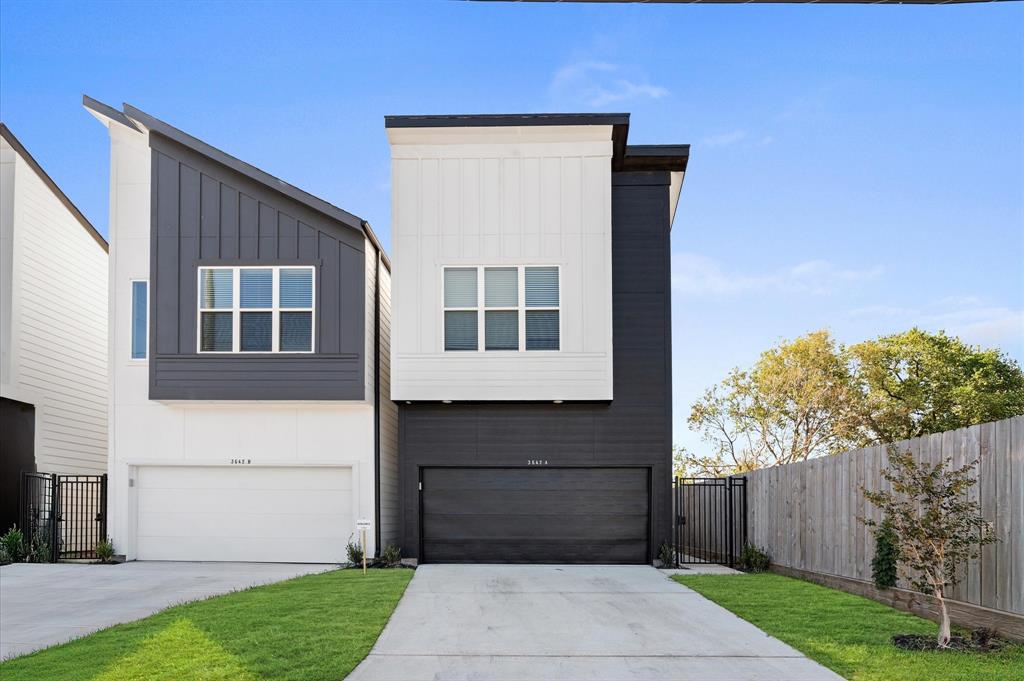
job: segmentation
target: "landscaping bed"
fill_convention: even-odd
[[[0,678],[13,681],[55,679],[103,681],[258,679],[321,680],[344,678],[369,652],[411,579],[413,570],[377,570],[362,574],[362,570],[340,570],[306,576],[169,608],[142,620],[118,625],[61,645],[0,663]]]
[[[735,575],[676,575],[673,579],[703,595],[846,678],[857,681],[985,681],[997,679],[1005,681],[1024,681],[1024,645],[987,643],[987,652],[977,652],[977,647],[942,650],[907,650],[899,648],[892,639],[896,636],[911,636],[935,642],[937,624],[865,598],[800,580],[769,573]],[[969,645],[972,640],[970,633],[957,632]]]

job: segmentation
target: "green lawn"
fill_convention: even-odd
[[[742,575],[686,575],[673,577],[680,583],[698,592],[848,679],[859,681],[1001,681],[1024,680],[1024,646],[1014,646],[997,653],[973,654],[950,652],[909,652],[894,648],[888,641],[893,634],[906,633],[936,634],[936,624],[865,598],[775,574],[765,573]]]
[[[276,679],[308,681],[344,678],[369,652],[413,575],[411,570],[370,570],[365,577],[360,570],[341,570],[297,578],[170,608],[145,619],[115,626],[74,641],[1,663],[0,676],[4,681],[29,680],[149,681],[236,680]]]

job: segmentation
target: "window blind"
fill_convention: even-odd
[[[245,308],[272,308],[273,269],[241,269],[240,274],[240,307]]]
[[[279,273],[279,307],[284,308],[313,308],[312,269],[308,268],[296,269],[286,269],[282,268]]]
[[[310,351],[312,347],[312,312],[287,312],[281,311],[280,316],[279,347],[281,351]]]
[[[477,268],[445,268],[444,273],[444,304],[446,308],[457,307],[474,308],[478,306],[477,291]]]
[[[501,268],[485,268],[485,307],[518,307],[518,268],[512,267],[503,267]]]
[[[252,352],[272,352],[272,312],[242,312],[240,321],[241,325],[240,350]]]
[[[526,350],[559,350],[559,310],[526,310],[526,317],[525,342]]]
[[[233,269],[208,268],[201,270],[201,306],[205,308],[224,309],[231,309],[233,305]]]
[[[487,310],[485,314],[485,350],[518,350],[519,346],[518,325],[519,327],[518,310]]]
[[[477,311],[446,311],[444,319],[445,331],[445,351],[474,351],[478,349],[478,342]]]
[[[525,272],[525,301],[527,307],[559,307],[559,271],[557,267],[526,267]]]

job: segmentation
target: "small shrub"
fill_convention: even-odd
[[[347,558],[349,563],[353,565],[362,564],[364,554],[362,546],[357,542],[355,542],[350,539],[346,547]]]
[[[759,573],[767,571],[770,565],[770,557],[765,551],[751,544],[746,544],[741,551],[737,564],[740,569],[749,572]]]
[[[675,548],[669,542],[663,542],[659,551],[659,559],[662,568],[673,568],[677,567]]]
[[[112,562],[114,554],[114,546],[108,537],[98,542],[95,547],[95,551],[98,561],[104,564]]]
[[[6,547],[2,544],[0,544],[0,565],[6,565],[12,562],[7,552]]]
[[[2,546],[9,562],[18,562],[24,559],[26,551],[23,533],[15,525],[0,537],[0,546]]]
[[[899,560],[898,545],[898,540],[890,520],[886,518],[876,529],[874,533],[875,543],[875,552],[872,561],[872,575],[876,588],[885,589],[895,587],[897,580],[897,565]]]
[[[52,558],[50,543],[46,536],[40,532],[36,532],[33,536],[29,547],[25,557],[26,562],[37,563],[50,563]]]
[[[394,545],[387,545],[382,551],[377,563],[379,567],[390,568],[400,567],[401,563],[401,549]]]

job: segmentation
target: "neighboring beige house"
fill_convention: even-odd
[[[66,474],[105,474],[107,463],[108,332],[107,327],[107,243],[8,129],[0,123],[0,353],[0,430],[3,434],[0,450],[0,518],[4,530],[17,519],[18,481],[21,469]]]

